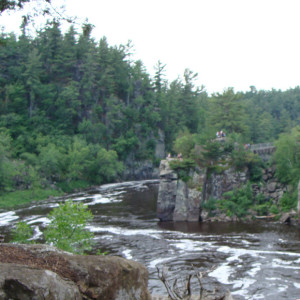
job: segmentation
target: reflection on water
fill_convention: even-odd
[[[99,247],[111,255],[117,255],[143,263],[149,270],[149,290],[156,294],[166,294],[164,287],[158,279],[156,267],[168,266],[170,280],[192,273],[192,265],[201,271],[216,267],[204,281],[205,287],[212,289],[216,284],[221,283],[231,290],[235,299],[295,299],[300,298],[300,234],[297,228],[278,224],[259,221],[252,224],[234,223],[192,223],[182,222],[174,223],[170,222],[160,223],[156,217],[156,203],[158,188],[158,181],[128,182],[101,186],[97,189],[90,190],[84,193],[69,195],[73,200],[82,202],[89,206],[94,216],[93,222],[89,224],[88,228],[95,233],[95,253]],[[0,213],[0,233],[6,234],[6,241],[13,225],[20,220],[24,220],[34,226],[36,239],[41,238],[43,229],[48,223],[47,214],[65,198],[58,198],[36,203],[13,211]],[[192,289],[197,290],[195,281]]]

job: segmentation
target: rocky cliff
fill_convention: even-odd
[[[225,168],[222,172],[212,172],[208,173],[206,169],[197,167],[189,173],[190,180],[186,183],[180,179],[175,171],[170,168],[170,162],[174,159],[161,161],[159,170],[160,174],[160,181],[158,198],[157,203],[157,216],[162,221],[196,221],[205,220],[207,216],[201,207],[203,202],[212,197],[216,199],[221,199],[224,193],[232,190],[241,186],[247,182],[249,178],[249,173],[247,168],[241,171],[237,171],[232,167]],[[275,168],[263,169],[263,181],[259,184],[253,184],[252,189],[255,194],[259,193],[264,195],[266,199],[271,199],[276,205],[287,188],[277,181],[275,177]]]
[[[151,297],[147,289],[148,277],[148,271],[144,266],[136,262],[118,257],[93,255],[83,256],[71,254],[46,245],[28,245],[0,244],[0,299],[18,299],[23,300],[30,299],[57,300],[72,299],[76,300],[89,299],[132,300],[130,299],[150,300]]]

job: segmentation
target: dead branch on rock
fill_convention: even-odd
[[[200,291],[199,300],[202,300],[203,296],[204,289],[202,281],[202,279],[215,269],[215,266],[204,272],[197,271],[193,265],[192,264],[193,271],[194,269],[195,274],[189,274],[185,279],[181,278],[179,279],[180,283],[178,283],[178,278],[175,279],[172,286],[171,285],[167,278],[168,272],[168,268],[165,266],[163,266],[161,272],[158,267],[156,267],[158,274],[159,279],[161,280],[165,287],[167,291],[168,295],[171,300],[188,300],[192,299],[192,295],[191,282],[192,279],[195,275],[197,277],[200,289]]]

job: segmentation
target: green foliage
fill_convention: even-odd
[[[218,93],[213,95],[213,96],[210,100],[210,105],[209,112],[210,110],[209,119],[209,125],[217,131],[222,130],[226,132],[227,134],[235,132],[244,134],[246,136],[248,129],[246,122],[247,122],[247,117],[244,104],[242,101],[243,94],[239,93],[234,93],[234,90],[232,88],[228,88],[223,94]]]
[[[212,197],[211,197],[201,205],[203,209],[208,211],[210,217],[215,215],[215,211],[217,210],[217,206],[218,200]]]
[[[69,200],[62,204],[58,208],[54,208],[49,214],[49,218],[51,222],[47,227],[44,233],[47,244],[52,244],[60,249],[71,252],[82,254],[86,250],[90,250],[92,246],[93,238],[93,234],[85,229],[87,222],[91,221],[93,217],[91,213],[85,205],[81,203],[77,204]]]
[[[191,134],[186,130],[187,131],[180,132],[178,136],[174,142],[173,151],[174,149],[175,153],[181,153],[183,157],[187,158],[190,157],[191,152],[195,146],[194,136]]]
[[[291,210],[292,209],[296,209],[297,207],[297,191],[293,191],[295,192],[285,192],[281,198],[279,202],[280,208],[282,211],[287,212]]]
[[[293,129],[290,134],[284,134],[280,135],[279,140],[275,143],[276,151],[274,156],[276,165],[276,175],[281,182],[287,184],[292,184],[295,188],[299,181],[300,175],[300,127],[298,126]]]
[[[264,165],[261,159],[258,155],[253,153],[252,151],[246,150],[244,148],[241,144],[240,145],[236,145],[234,149],[230,155],[231,160],[231,164],[235,167],[235,169],[239,171],[243,170],[247,167],[249,171],[251,181],[256,182],[260,181],[262,178],[262,169]]]
[[[12,240],[16,243],[27,244],[33,243],[34,242],[29,239],[33,237],[33,230],[30,226],[30,225],[25,222],[19,222],[16,224],[16,228],[13,231],[13,236]]]
[[[245,186],[235,190],[224,193],[224,199],[220,200],[219,200],[218,204],[220,209],[225,212],[228,216],[232,216],[234,215],[238,217],[238,218],[242,218],[248,214],[248,210],[254,202],[251,186],[250,184],[245,185]]]
[[[270,210],[270,203],[268,202],[260,204],[258,204],[253,206],[253,208],[256,212],[258,216],[263,216],[268,215],[268,214]]]
[[[192,155],[199,166],[207,167],[208,169],[212,170],[222,159],[224,155],[224,154],[221,143],[218,141],[211,140],[207,140],[205,144],[202,146],[196,146],[195,150]]]
[[[101,256],[106,255],[109,253],[106,251],[103,252],[101,249],[98,249],[96,253],[96,255],[103,255]]]
[[[194,160],[190,159],[184,159],[182,160],[176,160],[170,161],[170,168],[176,171],[178,175],[178,178],[187,183],[190,178],[189,174],[190,172],[190,170],[194,169],[196,165],[195,164]]]
[[[271,205],[270,209],[269,210],[271,214],[275,214],[275,215],[279,214],[279,210],[277,206],[275,205]]]

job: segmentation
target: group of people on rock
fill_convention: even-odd
[[[218,138],[226,137],[225,131],[224,133],[221,129],[221,131],[217,131],[216,136]]]
[[[177,155],[177,159],[182,160],[182,153],[180,153]],[[171,153],[168,153],[167,159],[171,159],[172,157],[171,158]]]

